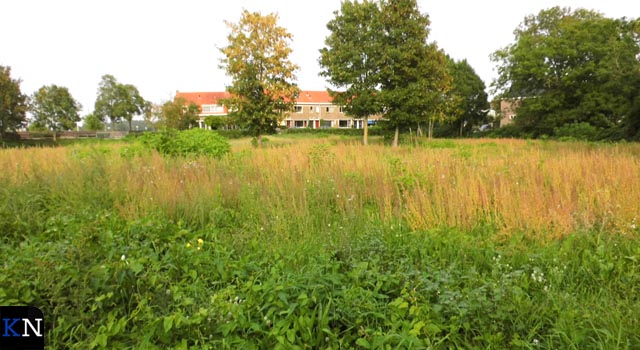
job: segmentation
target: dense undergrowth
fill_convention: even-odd
[[[462,144],[446,141],[398,152],[381,147],[368,154],[360,147],[315,141],[272,149],[238,150],[220,160],[163,158],[156,153],[130,154],[114,145],[50,149],[0,150],[0,165],[9,171],[0,174],[0,258],[4,266],[0,279],[0,305],[38,305],[45,313],[48,349],[609,349],[634,349],[640,345],[640,248],[635,221],[629,221],[625,210],[634,210],[633,204],[622,201],[615,191],[628,184],[625,177],[608,179],[617,186],[594,188],[609,193],[606,197],[585,197],[593,208],[609,208],[610,214],[592,217],[594,221],[575,221],[572,230],[560,234],[549,226],[505,226],[505,219],[491,221],[488,215],[473,225],[427,222],[417,225],[409,205],[418,191],[436,191],[423,185],[434,180],[426,173],[421,179],[413,163],[421,153],[441,153],[453,160],[442,166],[461,183],[462,163],[488,172],[494,168],[488,159],[513,156],[527,147],[533,148],[535,167],[555,170],[553,158],[570,159],[569,155],[597,157],[611,150],[577,144]],[[338,160],[354,151],[366,158],[370,167],[351,159],[343,163]],[[636,148],[616,149],[619,156],[638,161]],[[527,187],[537,183],[521,178],[518,166],[507,169]],[[363,170],[377,174],[377,191],[366,192],[373,184]],[[601,200],[618,199],[619,210]],[[432,169],[438,179],[442,169]],[[587,163],[597,171],[598,162]],[[547,186],[556,179],[549,175]]]

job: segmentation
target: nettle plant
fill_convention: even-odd
[[[166,130],[155,134],[147,134],[140,139],[146,145],[158,151],[159,153],[172,156],[210,156],[218,159],[230,152],[230,145],[226,139],[215,132],[203,129],[192,129],[184,131]]]

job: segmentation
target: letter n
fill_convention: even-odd
[[[29,337],[28,329],[31,328],[32,331],[36,337],[42,337],[42,333],[41,326],[42,319],[38,318],[34,319],[37,325],[37,330],[28,318],[23,318],[22,320],[24,324],[24,332],[23,337]]]

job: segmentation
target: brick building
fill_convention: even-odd
[[[517,115],[517,110],[520,105],[520,99],[506,99],[500,101],[500,115],[501,117],[499,126],[502,127],[513,123],[514,120]]]
[[[350,117],[345,114],[342,106],[334,105],[331,97],[327,91],[301,91],[298,98],[295,102],[294,110],[289,113],[282,122],[282,126],[288,128],[363,128],[363,120]],[[228,115],[228,109],[222,105],[221,100],[230,96],[227,92],[177,92],[175,97],[182,97],[188,102],[193,102],[201,107],[199,126],[202,128],[206,127],[204,121],[207,116],[224,116]],[[369,118],[369,124],[375,123],[380,117],[376,116]]]

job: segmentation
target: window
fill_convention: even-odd
[[[203,105],[202,108],[202,113],[224,113],[224,106],[217,105],[213,104],[215,105]]]
[[[295,108],[295,112],[298,113],[302,113],[303,111],[303,107],[301,106],[296,105]]]
[[[347,128],[348,126],[348,120],[339,120],[339,127],[342,128]]]
[[[345,107],[344,106],[340,106],[339,108],[339,112],[342,113],[344,113],[345,109]]]
[[[295,120],[297,121],[294,121],[294,127],[297,128],[303,128],[304,126],[304,121],[299,120]]]
[[[310,112],[313,112],[313,106],[310,106],[309,109]]]

